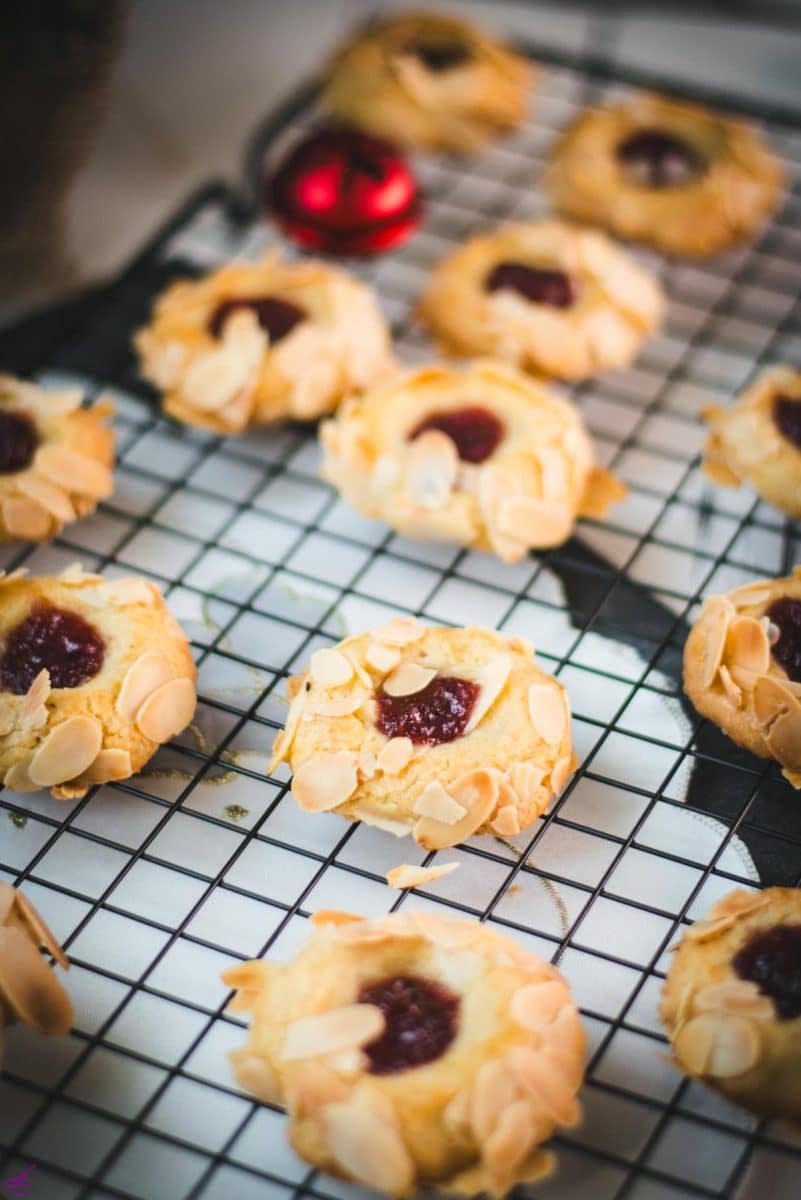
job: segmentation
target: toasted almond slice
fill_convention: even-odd
[[[316,651],[312,654],[310,662],[310,675],[315,682],[325,687],[336,687],[341,686],[353,678],[353,667],[349,660],[339,651],[329,648],[324,648]]]
[[[760,674],[766,673],[770,665],[770,649],[766,631],[760,622],[751,617],[738,617],[729,626],[725,646],[725,654],[727,661],[747,670]]]
[[[470,1124],[476,1141],[481,1145],[494,1131],[504,1112],[518,1097],[517,1082],[514,1076],[500,1059],[490,1059],[479,1068],[472,1091],[470,1109]]]
[[[273,744],[272,756],[267,769],[267,774],[272,774],[275,769],[281,761],[288,760],[290,751],[301,716],[307,700],[307,693],[304,686],[300,685],[291,701],[284,730],[277,734]]]
[[[73,779],[80,775],[93,763],[101,748],[103,732],[100,722],[90,716],[74,715],[53,727],[32,757],[28,770],[30,779],[41,787],[50,787]]]
[[[19,722],[21,729],[32,730],[42,728],[47,721],[49,715],[45,704],[51,693],[50,675],[46,669],[42,669],[37,675],[27,693],[23,699],[19,711]]]
[[[466,815],[466,809],[462,804],[456,801],[438,780],[432,780],[425,788],[414,804],[413,811],[415,815],[430,818],[440,823],[451,825],[455,824]]]
[[[473,945],[478,938],[485,935],[486,927],[473,922],[457,918],[443,917],[431,912],[412,911],[409,915],[410,936],[421,936],[443,949],[450,950],[465,948]]]
[[[38,791],[40,787],[30,777],[29,772],[30,760],[18,760],[8,769],[3,780],[4,786],[11,791],[22,793],[28,793]]]
[[[570,1004],[570,995],[566,986],[559,980],[545,980],[522,986],[513,993],[510,1004],[510,1014],[520,1024],[533,1032],[541,1032],[553,1023],[564,1006]]]
[[[7,927],[0,931],[0,994],[12,1014],[41,1033],[55,1035],[65,1034],[73,1023],[73,1010],[68,996],[34,945],[19,927]]]
[[[528,802],[530,798],[542,785],[545,775],[545,769],[530,763],[524,762],[513,764],[508,773],[508,778],[513,791],[523,802]]]
[[[510,1180],[531,1149],[538,1135],[535,1106],[528,1100],[516,1100],[502,1112],[494,1130],[485,1141],[482,1150],[482,1158],[490,1170],[501,1172],[505,1178]]]
[[[136,716],[136,725],[144,736],[161,745],[186,728],[191,721],[196,708],[197,698],[194,683],[186,677],[179,677],[164,684],[149,696],[143,703]]]
[[[502,499],[496,510],[496,519],[499,530],[504,535],[520,541],[530,547],[545,548],[561,545],[568,539],[574,524],[574,515],[564,502],[521,496]]]
[[[480,691],[464,730],[463,737],[472,732],[490,710],[503,691],[511,671],[511,657],[506,654],[499,654],[482,668],[476,675],[475,682],[479,684]]]
[[[567,755],[557,761],[550,775],[550,785],[555,795],[559,795],[564,789],[572,775],[575,769],[575,762],[572,755]]]
[[[726,463],[719,459],[710,457],[703,460],[701,470],[712,482],[724,487],[739,487],[742,482],[740,478]]]
[[[466,1087],[454,1094],[443,1110],[443,1120],[448,1129],[458,1137],[462,1139],[469,1129],[471,1101],[471,1090]]]
[[[137,577],[125,577],[119,579],[104,581],[92,602],[102,606],[109,604],[115,607],[128,607],[140,604],[150,606],[157,602],[160,597],[160,590],[154,582]],[[185,635],[181,629],[181,633],[185,640]]]
[[[581,516],[596,519],[603,519],[613,505],[626,499],[628,495],[628,488],[606,469],[595,465],[589,472],[579,510]]]
[[[528,690],[528,701],[529,713],[535,730],[548,744],[557,745],[562,743],[567,723],[567,714],[561,689],[554,682],[544,684],[531,684]]]
[[[389,885],[400,890],[405,890],[431,883],[456,871],[460,865],[457,861],[425,868],[415,865],[403,864],[388,871],[385,877]]]
[[[17,712],[13,704],[3,698],[0,698],[0,737],[7,735],[14,729],[17,723]]]
[[[9,572],[0,569],[0,587],[6,585],[24,578],[28,575],[28,568],[21,567]]]
[[[347,801],[358,787],[357,756],[347,751],[341,751],[319,755],[302,764],[295,772],[292,784],[292,792],[300,808],[308,812],[324,812],[331,811]]]
[[[375,776],[377,768],[377,760],[375,755],[371,752],[363,752],[359,754],[357,768],[358,774],[360,779],[371,779]]]
[[[491,824],[492,831],[502,837],[511,837],[517,835],[521,830],[519,815],[516,805],[510,804],[499,807]]]
[[[104,578],[100,574],[85,571],[81,562],[76,560],[69,564],[59,573],[58,578],[63,585],[72,586],[82,586],[88,582],[102,582]]]
[[[750,1017],[769,1019],[773,1016],[773,1003],[769,997],[761,993],[758,986],[751,981],[736,979],[728,979],[721,982],[708,985],[696,993],[694,1000],[696,1010],[700,1012],[728,1012]]]
[[[679,1031],[674,1041],[674,1048],[679,1061],[691,1074],[716,1078],[736,1078],[755,1067],[761,1055],[761,1042],[759,1034],[753,1023],[741,1016],[725,1016],[715,1013],[698,1016],[686,1023]]]
[[[366,648],[365,659],[368,665],[379,672],[388,673],[396,667],[401,659],[401,653],[398,648],[385,645],[379,642],[373,642]]]
[[[381,1009],[373,1005],[356,1003],[299,1019],[288,1026],[281,1056],[283,1062],[326,1055],[365,1045],[381,1036],[385,1028],[385,1019]]]
[[[64,970],[69,969],[69,962],[54,934],[25,894],[18,890],[10,889],[17,917],[26,928],[37,946],[41,949],[47,951]]]
[[[499,789],[497,772],[486,768],[478,768],[462,776],[450,786],[450,793],[453,799],[465,808],[465,815],[455,823],[443,822],[427,816],[421,816],[413,828],[413,835],[418,843],[428,850],[436,850],[455,845],[475,833],[490,817],[496,806]]]
[[[414,1163],[398,1133],[387,1122],[368,1110],[351,1103],[333,1103],[322,1109],[322,1123],[331,1153],[346,1176],[378,1191],[401,1196],[411,1190],[415,1175]]]
[[[801,770],[801,704],[796,700],[792,709],[778,717],[767,734],[766,743],[771,754],[778,762],[792,771]]]
[[[436,676],[436,670],[424,667],[416,663],[401,663],[385,680],[383,686],[384,692],[393,697],[399,697],[414,694],[424,689]]]
[[[409,446],[405,474],[405,486],[415,503],[426,509],[438,509],[446,506],[454,487],[459,469],[459,458],[455,444],[444,432],[430,429],[414,439]]]
[[[570,1081],[549,1056],[528,1047],[516,1046],[507,1053],[506,1061],[516,1077],[528,1093],[555,1122],[564,1127],[574,1126],[580,1118],[580,1110]]]
[[[766,675],[761,675],[756,679],[752,694],[752,704],[754,715],[759,724],[767,727],[785,712],[801,711],[801,706],[798,699],[784,686],[783,682]]]
[[[742,689],[735,683],[727,666],[722,663],[719,669],[720,678],[730,703],[736,708],[740,707],[743,697]]]
[[[705,602],[704,608],[707,619],[707,634],[704,663],[703,687],[708,688],[712,686],[723,658],[727,635],[734,609],[725,596],[715,596]]]
[[[728,598],[736,608],[755,607],[761,607],[770,599],[772,581],[764,580],[741,586],[728,593]]]
[[[172,678],[172,669],[161,652],[147,651],[134,661],[125,674],[115,705],[116,713],[126,721],[133,722],[144,701]]]
[[[414,745],[409,737],[395,737],[386,742],[379,753],[376,762],[378,769],[389,775],[397,775],[407,766],[414,752]]]
[[[22,473],[16,482],[16,489],[54,517],[61,524],[76,520],[76,513],[68,495],[63,488],[31,473]]]
[[[81,777],[81,782],[88,786],[92,786],[129,778],[134,774],[130,754],[127,750],[120,748],[102,749],[94,761]]]
[[[733,665],[727,670],[734,684],[743,692],[752,692],[759,677],[752,672]]]
[[[229,1052],[229,1060],[236,1079],[242,1089],[251,1094],[264,1103],[275,1106],[283,1106],[284,1099],[279,1079],[276,1073],[263,1055],[254,1055],[242,1050]]]
[[[77,493],[87,495],[95,499],[101,499],[111,495],[114,489],[113,476],[109,468],[87,455],[64,445],[45,444],[39,447],[34,456],[33,465],[35,472],[70,493]]]
[[[374,631],[374,636],[377,641],[393,646],[404,646],[419,639],[423,633],[423,628],[418,620],[412,617],[395,618],[387,625]]]
[[[26,497],[12,496],[5,499],[2,504],[2,515],[5,528],[12,537],[36,541],[46,539],[52,530],[52,517],[36,503]]]
[[[363,706],[368,697],[363,691],[356,690],[344,696],[320,697],[310,701],[307,706],[307,711],[319,716],[336,718],[353,714]]]

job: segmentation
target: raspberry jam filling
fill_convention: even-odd
[[[801,600],[781,596],[766,611],[769,621],[779,629],[779,638],[770,648],[775,660],[784,670],[789,678],[795,682],[801,682]]]
[[[659,129],[639,129],[617,146],[617,156],[631,184],[658,189],[676,187],[690,182],[702,172],[704,164],[698,152],[686,141]]]
[[[469,49],[465,46],[456,42],[437,42],[414,42],[408,47],[408,51],[420,60],[429,72],[436,73],[441,73],[464,65],[472,57]]]
[[[801,448],[801,397],[791,397],[777,394],[773,403],[773,420],[780,433],[800,450]]]
[[[543,268],[532,267],[518,262],[506,261],[498,264],[486,278],[484,286],[486,291],[493,292],[503,289],[515,291],[531,302],[558,308],[566,308],[571,306],[575,299],[575,288],[569,276],[560,271]]]
[[[413,743],[435,745],[451,742],[463,734],[480,691],[478,684],[454,677],[438,676],[415,694],[400,696],[392,696],[382,692],[377,695],[378,714],[377,727],[387,738],[408,737]]]
[[[287,301],[274,297],[245,297],[231,299],[220,304],[211,317],[208,328],[213,337],[220,338],[225,323],[232,312],[248,309],[254,312],[261,328],[267,332],[270,344],[277,342],[289,334],[307,315],[303,309]]]
[[[435,430],[445,433],[455,444],[459,457],[462,461],[474,464],[481,463],[491,456],[505,436],[505,428],[502,422],[489,410],[480,406],[471,406],[461,409],[432,413],[414,428],[409,440],[414,440],[426,431]]]
[[[801,925],[781,924],[753,935],[732,960],[732,966],[740,978],[757,984],[761,993],[772,999],[778,1017],[784,1020],[790,1020],[801,1016]]]
[[[14,412],[0,412],[0,475],[20,472],[30,465],[39,442],[39,438],[33,420],[24,413]]]
[[[386,1026],[382,1036],[363,1048],[369,1059],[371,1074],[391,1074],[425,1065],[442,1056],[456,1036],[460,1002],[458,997],[440,984],[411,976],[398,976],[363,986],[359,994],[359,1002],[377,1006],[385,1016]]]
[[[57,608],[41,601],[34,606],[29,614],[8,636],[0,660],[0,686],[15,695],[25,695],[42,668],[48,670],[52,688],[73,688],[85,684],[101,670],[105,654],[105,644],[98,631],[75,612]]]

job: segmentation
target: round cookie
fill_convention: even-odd
[[[530,63],[464,21],[440,14],[408,14],[372,22],[337,52],[330,65],[321,102],[336,119],[388,138],[406,148],[472,154],[500,134],[518,128],[524,120],[534,71]]]
[[[716,723],[732,740],[761,757],[774,759],[783,766],[783,774],[794,787],[801,788],[801,568],[797,567],[793,576],[750,583],[725,594],[707,597],[687,639],[684,652],[684,689],[698,711]]]
[[[703,469],[709,478],[720,485],[736,487],[743,483],[751,485],[765,500],[792,517],[801,519],[801,373],[787,366],[778,366],[767,370],[727,409],[716,406],[705,408],[700,415],[711,429],[704,450]]]
[[[0,1069],[4,1055],[6,1025],[20,1021],[41,1033],[54,1036],[66,1033],[73,1024],[73,1011],[69,998],[57,978],[44,961],[40,950],[50,954],[62,968],[67,969],[69,964],[57,941],[34,907],[24,895],[7,884],[0,882]]]
[[[659,328],[664,306],[663,292],[653,277],[602,233],[550,220],[513,224],[474,237],[438,265],[418,308],[421,316],[441,341],[444,352],[465,355],[490,355],[532,371],[571,380],[583,379],[599,371],[627,366],[634,358],[643,339]]]
[[[221,433],[239,433],[250,424],[268,424],[284,419],[312,420],[334,409],[347,392],[374,382],[393,367],[389,334],[373,292],[342,270],[318,261],[282,263],[269,255],[261,263],[228,265],[199,280],[174,282],[156,301],[151,322],[134,337],[142,375],[162,392],[165,411],[180,422]]]
[[[763,1115],[801,1123],[801,890],[777,887],[754,893],[738,889],[714,905],[707,918],[692,925],[684,935],[668,974],[662,998],[661,1015],[668,1032],[678,1067],[736,1102]]]
[[[127,778],[139,771],[160,745],[185,728],[194,715],[196,671],[187,638],[167,608],[156,584],[134,577],[105,581],[101,575],[85,575],[78,566],[53,577],[25,578],[22,572],[0,577],[0,779],[8,789],[22,793],[48,787],[56,798],[80,797],[93,785]]]
[[[594,463],[590,441],[576,408],[515,368],[479,360],[461,369],[442,366],[417,367],[345,402],[335,417],[322,425],[320,432],[323,454],[321,475],[365,516],[383,519],[401,534],[489,550],[514,563],[530,549],[560,545],[571,535],[577,516],[604,516],[610,504],[625,497],[625,489]]]
[[[428,850],[452,846],[479,832],[511,837],[531,824],[563,788],[574,770],[568,697],[563,687],[536,665],[530,644],[477,626],[465,629],[425,627],[413,618],[397,618],[381,629],[347,639],[334,648],[316,651],[306,672],[289,680],[290,707],[285,730],[277,737],[269,770],[285,759],[294,771],[292,790],[299,807],[308,812],[335,811],[350,820],[361,820],[401,836],[409,833]]]
[[[572,1127],[581,1117],[576,1095],[582,1080],[585,1037],[567,985],[556,969],[483,924],[413,912],[371,920],[330,912],[313,918],[317,930],[286,967],[262,961],[241,964],[223,976],[229,986],[240,989],[230,1008],[252,1014],[247,1046],[230,1056],[240,1085],[261,1100],[288,1108],[290,1141],[301,1157],[330,1174],[355,1181],[392,1196],[407,1196],[428,1187],[456,1194],[502,1196],[516,1184],[545,1178],[553,1169],[553,1155],[540,1148],[557,1126]]]
[[[81,408],[81,390],[50,391],[8,375],[0,375],[0,542],[16,539],[43,541],[53,538],[66,525],[94,511],[99,501],[113,492],[114,434],[105,421],[114,412],[112,404],[104,400],[89,408]]]
[[[546,185],[556,209],[569,216],[607,227],[620,236],[646,242],[671,255],[700,257],[715,254],[753,236],[779,202],[784,177],[779,162],[755,132],[741,121],[727,118],[702,107],[644,93],[627,104],[584,111],[558,140],[546,177]]]

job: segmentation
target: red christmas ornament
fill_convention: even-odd
[[[336,256],[357,256],[378,254],[398,246],[412,235],[421,221],[423,205],[420,189],[405,157],[390,143],[357,130],[341,128],[322,130],[296,144],[266,182],[265,195],[268,209],[287,235],[305,248]]]

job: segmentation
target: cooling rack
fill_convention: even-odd
[[[748,493],[709,488],[698,473],[699,407],[726,400],[768,360],[801,361],[799,309],[801,130],[779,114],[759,114],[789,174],[788,202],[757,243],[709,263],[671,265],[643,252],[672,297],[665,331],[646,344],[634,367],[569,389],[593,434],[599,457],[629,483],[631,497],[603,522],[584,522],[568,545],[509,567],[488,556],[406,540],[351,512],[317,479],[314,434],[295,426],[224,441],[161,421],[133,366],[129,338],[165,282],[234,257],[253,258],[281,239],[257,214],[262,161],[316,118],[311,84],[268,121],[248,149],[244,185],[237,193],[213,183],[194,196],[117,281],[0,337],[2,366],[54,382],[69,376],[118,397],[119,458],[116,493],[94,516],[69,528],[51,547],[0,547],[0,567],[51,571],[79,558],[87,569],[146,573],[158,581],[191,636],[200,671],[197,723],[131,782],[103,787],[74,804],[0,791],[0,877],[23,885],[69,949],[77,1024],[72,1037],[48,1041],[14,1030],[0,1083],[0,1181],[33,1165],[31,1194],[54,1200],[295,1200],[355,1200],[361,1191],[313,1172],[286,1147],[281,1113],[254,1105],[235,1088],[224,1056],[244,1039],[238,1019],[227,1015],[220,970],[250,956],[288,957],[307,934],[309,913],[330,905],[372,914],[414,906],[486,920],[561,966],[581,1005],[591,1044],[582,1127],[557,1139],[560,1173],[535,1193],[546,1200],[683,1200],[687,1197],[790,1200],[801,1187],[801,1140],[778,1126],[760,1122],[678,1075],[668,1063],[656,1009],[669,949],[683,926],[733,887],[801,883],[801,804],[774,767],[739,750],[687,706],[679,687],[682,642],[702,594],[788,569],[799,557],[798,530]],[[300,815],[288,794],[286,769],[266,777],[270,745],[282,721],[284,680],[317,647],[400,612],[441,623],[479,622],[531,637],[542,660],[570,689],[581,769],[550,813],[516,839],[474,838],[450,855],[462,870],[412,895],[390,890],[382,874],[400,861],[423,861],[422,850],[330,815]],[[410,312],[432,263],[467,235],[499,220],[545,213],[537,181],[550,141],[580,107],[655,80],[613,78],[602,60],[535,55],[543,64],[536,103],[525,128],[475,161],[415,160],[429,198],[425,227],[405,248],[355,270],[376,287],[405,361],[423,361],[432,350]]]

